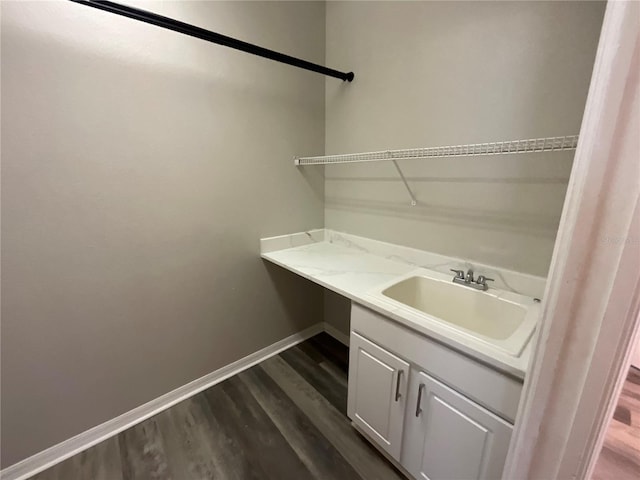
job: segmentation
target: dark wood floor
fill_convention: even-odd
[[[33,480],[197,480],[201,479],[280,480],[399,479],[403,478],[377,451],[352,428],[346,415],[348,350],[326,334],[321,334],[166,410],[142,423],[35,476]]]
[[[640,480],[640,371],[631,368],[624,386],[613,419],[608,429],[604,445],[596,464],[593,480]]]

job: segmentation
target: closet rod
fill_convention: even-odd
[[[323,66],[236,39],[189,24],[144,10],[104,0],[70,0],[70,1],[106,11],[171,30],[207,41],[294,66],[350,82],[354,79],[354,72],[345,73]]]

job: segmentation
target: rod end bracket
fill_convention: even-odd
[[[346,75],[344,80],[350,82],[352,82],[353,81],[355,76],[354,72],[348,72]]]

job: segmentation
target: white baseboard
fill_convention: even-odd
[[[337,328],[326,322],[324,322],[324,331],[344,345],[348,347],[350,343],[349,335],[346,334],[337,329]]]
[[[24,480],[131,427],[196,394],[297,344],[325,330],[324,323],[319,323],[292,335],[176,389],[104,423],[90,429],[34,455],[4,469],[0,473],[0,480]]]

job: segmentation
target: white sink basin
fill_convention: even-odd
[[[537,320],[538,305],[531,298],[513,293],[492,289],[485,292],[455,284],[446,276],[433,272],[433,275],[413,275],[379,289],[377,293],[387,302],[395,306],[401,315],[403,310],[412,317],[438,323],[442,326],[494,347],[512,356],[519,356],[534,331]]]

